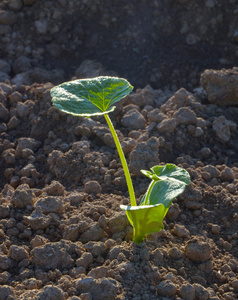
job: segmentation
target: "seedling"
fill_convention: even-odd
[[[61,111],[72,115],[89,117],[97,115],[104,115],[104,116],[113,136],[124,171],[130,198],[131,206],[120,205],[120,208],[126,212],[129,221],[133,227],[133,238],[134,242],[139,243],[143,241],[145,235],[160,231],[163,227],[163,220],[173,199],[183,192],[186,186],[190,184],[190,177],[187,171],[173,164],[167,164],[164,166],[155,166],[151,168],[151,171],[141,170],[143,174],[152,180],[148,188],[139,205],[137,205],[133,186],[127,163],[117,135],[113,125],[108,115],[111,112],[115,109],[115,103],[119,101],[130,93],[133,88],[128,81],[122,78],[101,76],[96,78],[88,79],[76,80],[63,83],[51,89],[51,93],[53,105]]]

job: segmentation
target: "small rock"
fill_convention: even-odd
[[[59,300],[63,300],[65,299],[63,290],[60,288],[52,285],[48,285],[43,288],[43,291],[38,292],[36,296],[36,300],[52,300],[56,299]]]
[[[101,193],[102,189],[100,185],[97,181],[89,181],[85,183],[84,188],[84,192],[89,193],[93,193],[97,194]]]
[[[60,182],[56,181],[52,181],[52,183],[48,186],[45,188],[45,190],[49,195],[56,196],[60,196],[64,195],[65,189],[64,187]]]
[[[103,278],[95,279],[91,277],[86,277],[88,278],[80,279],[76,280],[75,285],[76,289],[81,291],[83,293],[89,293],[92,295],[92,299],[97,300],[105,299],[110,300],[114,300],[116,296],[116,295],[119,291],[119,287],[120,287],[119,283],[115,280],[110,278]]]
[[[217,178],[220,174],[219,170],[214,166],[210,165],[208,165],[204,167],[203,168],[204,171],[209,173],[212,178]]]
[[[29,186],[30,185],[24,184],[20,184],[22,185],[18,186],[14,193],[12,197],[12,204],[16,207],[23,208],[27,206],[28,205],[33,205],[33,200],[34,200],[32,191]]]
[[[158,285],[157,286],[157,290],[159,295],[167,297],[171,297],[175,295],[177,290],[177,289],[176,285],[171,281],[169,280],[165,280],[163,281]]]
[[[180,287],[179,292],[179,293],[184,300],[194,300],[195,298],[195,292],[194,288],[191,284],[187,283],[188,284],[184,284]]]
[[[212,127],[215,132],[217,136],[221,141],[225,143],[229,141],[231,136],[229,124],[225,117],[223,116],[222,116],[215,118],[215,119],[212,124]]]
[[[183,225],[176,224],[172,230],[171,229],[171,233],[179,237],[186,238],[188,238],[190,235],[190,233],[188,229],[185,229],[187,228]]]
[[[23,150],[27,148],[31,149],[32,151],[36,151],[40,146],[41,144],[42,143],[32,138],[27,138],[23,137],[18,139],[18,143],[16,149],[16,155],[19,156],[21,155]]]
[[[127,128],[128,128],[128,130],[144,129],[146,124],[146,121],[142,114],[135,109],[131,109],[133,110],[128,111],[123,117],[121,121],[122,125]]]
[[[197,300],[207,300],[209,297],[209,293],[202,285],[195,283],[194,286],[195,292],[195,296]]]
[[[98,241],[102,239],[104,235],[104,231],[103,230],[98,224],[99,223],[96,223],[92,225],[88,229],[81,234],[80,239],[83,243],[86,243],[90,241]]]
[[[231,182],[235,179],[235,176],[233,172],[229,167],[225,167],[221,172],[220,176],[221,180],[221,181],[226,182],[226,181]]]
[[[183,124],[187,125],[191,124],[192,125],[196,124],[197,120],[196,115],[190,108],[186,107],[180,107],[179,110],[174,113],[174,117],[176,120],[178,125]]]
[[[13,287],[7,285],[3,285],[1,286],[0,287],[0,298],[1,300],[14,299],[15,297],[14,291]]]
[[[209,259],[211,254],[211,249],[210,244],[204,241],[199,241],[199,240],[197,241],[192,241],[187,244],[185,248],[185,253],[187,257],[191,260],[195,262],[201,262],[205,261]]]
[[[62,214],[64,211],[64,204],[62,199],[53,196],[49,196],[40,199],[34,204],[35,208],[40,207],[42,211],[42,213],[47,214],[51,213]]]
[[[2,102],[0,102],[0,119],[5,120],[3,121],[8,121],[10,116],[8,109],[6,108]]]
[[[28,259],[28,253],[24,247],[19,246],[15,245],[11,245],[9,249],[9,254],[10,258],[11,258],[16,261],[20,261],[24,259]]]
[[[119,212],[119,213],[115,215],[111,218],[110,219],[108,224],[109,230],[113,233],[119,232],[124,230],[126,226],[128,226],[130,224],[125,213],[123,212]]]
[[[163,121],[163,120],[167,118],[167,116],[165,114],[161,113],[159,109],[157,108],[149,112],[147,116],[150,123],[153,122],[159,123]]]
[[[93,261],[93,255],[90,253],[86,252],[82,254],[81,257],[76,260],[76,264],[78,267],[81,266],[85,268],[85,271]]]
[[[164,133],[168,132],[169,133],[173,133],[176,127],[177,123],[175,118],[171,118],[169,119],[165,119],[158,124],[157,127],[157,128],[160,133]]]
[[[129,159],[129,167],[132,173],[133,173],[137,176],[143,176],[141,172],[139,171],[142,169],[149,169],[155,165],[159,164],[159,141],[156,137],[152,137],[147,141],[138,143],[135,148],[134,148],[130,154]]]
[[[236,105],[238,104],[238,68],[234,67],[233,69],[211,70],[206,70],[201,74],[200,81],[201,85],[206,92],[208,97],[209,102],[212,103],[223,106]]]
[[[57,269],[67,269],[71,268],[74,264],[74,260],[71,257],[69,251],[70,253],[71,242],[67,241],[60,241],[62,242],[48,243],[42,246],[36,247],[30,252],[31,258],[32,256],[31,261],[34,266],[38,268],[45,268],[46,270],[59,268]]]
[[[29,223],[30,227],[34,230],[43,230],[47,228],[50,224],[51,223],[51,219],[50,217],[43,214],[41,208],[39,207],[37,207],[34,212],[33,212],[31,216],[25,216],[24,219]]]

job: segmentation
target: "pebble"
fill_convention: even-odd
[[[177,289],[176,285],[171,281],[169,280],[165,280],[161,282],[159,283],[161,284],[157,285],[157,290],[159,295],[163,296],[170,297],[174,296],[176,293]]]
[[[141,172],[139,171],[142,169],[148,169],[155,165],[157,165],[159,161],[159,154],[158,156],[159,148],[159,139],[155,138],[156,137],[151,137],[148,141],[144,142],[141,142],[137,144],[130,154],[129,159],[129,167],[131,172],[133,173],[137,176],[143,176]]]
[[[197,283],[196,283],[192,286],[194,286],[195,292],[195,296],[197,300],[207,300],[209,297],[209,292],[201,285]]]
[[[97,194],[101,193],[102,189],[100,183],[99,185],[98,181],[94,181],[96,180],[92,181],[89,181],[85,183],[84,188],[84,192],[89,193],[93,193]]]
[[[24,247],[15,245],[11,245],[9,249],[9,257],[16,261],[18,261],[18,262],[24,259],[28,259],[28,255],[29,256],[27,251]]]
[[[190,236],[190,232],[189,231],[184,225],[176,224],[171,231],[171,233],[179,237],[186,238],[188,238]]]
[[[220,176],[221,180],[221,181],[226,182],[224,181],[232,182],[235,178],[235,176],[233,172],[229,167],[225,167],[221,172]]]
[[[41,210],[43,214],[55,213],[56,214],[62,214],[64,211],[64,203],[62,199],[54,196],[49,196],[47,197],[41,198],[36,202],[34,206],[35,208],[40,207]]]
[[[180,287],[179,292],[179,293],[184,300],[194,300],[195,298],[195,292],[194,288],[191,284],[187,283],[185,284],[184,284]]]
[[[48,285],[44,287],[42,291],[38,292],[36,296],[38,298],[36,298],[37,300],[52,299],[63,300],[65,299],[63,290],[60,288],[55,286],[49,285]]]
[[[142,114],[135,109],[133,109],[124,114],[124,115],[121,120],[122,125],[127,128],[127,129],[131,131],[131,130],[144,129],[146,124],[146,121]]]
[[[30,252],[31,259],[31,263],[37,268],[43,268],[47,270],[59,268],[57,269],[68,269],[72,268],[74,264],[74,260],[72,259],[70,254],[69,252],[72,245],[71,242],[62,240],[62,241],[58,242],[54,242],[48,243],[44,245],[36,247]]]
[[[20,208],[24,208],[28,205],[33,205],[34,197],[33,198],[33,193],[28,184],[21,184],[21,185],[17,187],[17,188],[14,192],[12,198],[12,204],[16,207]]]
[[[158,128],[159,133],[164,133],[168,132],[169,133],[173,133],[176,127],[177,123],[175,118],[171,118],[169,119],[165,119],[162,121],[157,125],[157,130]]]
[[[9,299],[14,299],[15,297],[14,291],[13,287],[7,285],[3,285],[1,286],[0,287],[0,293],[1,297],[0,295],[1,298],[0,299],[4,299],[2,300]]]
[[[195,262],[201,262],[205,261],[209,259],[211,254],[211,249],[210,244],[204,241],[199,241],[199,240],[197,241],[190,241],[185,247],[185,253],[187,257],[191,260]]]
[[[217,137],[223,142],[225,143],[229,141],[231,136],[229,124],[224,116],[220,116],[216,118],[215,118],[212,124],[212,127],[215,132]]]
[[[195,125],[197,121],[196,114],[190,108],[186,107],[181,107],[182,108],[178,108],[180,109],[173,114],[175,115],[173,115],[177,122],[177,125],[183,124],[187,125],[192,124],[190,125]]]

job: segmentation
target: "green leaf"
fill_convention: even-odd
[[[157,165],[151,168],[151,172],[145,170],[141,170],[141,171],[143,174],[151,179],[158,180],[174,179],[179,181],[184,184],[189,185],[190,183],[190,177],[187,171],[186,170],[176,166],[177,165],[171,164],[166,164],[165,166],[161,166]]]
[[[103,76],[89,79],[76,80],[63,83],[51,89],[51,93],[53,105],[60,110],[67,113],[78,116],[85,116],[102,115],[110,112],[114,110],[115,108],[114,104],[119,101],[126,96],[131,92],[133,88],[128,81],[122,78]]]
[[[134,234],[133,237],[134,242],[138,243],[142,242],[145,235],[157,232],[163,229],[163,218],[165,209],[163,205],[161,204],[157,204],[159,205],[141,206],[129,206],[121,205],[120,208],[126,212],[128,219],[133,227]]]
[[[190,177],[189,173],[185,170],[172,164],[167,164],[164,166],[155,166],[151,168],[152,172],[151,174],[143,172],[146,175],[153,180],[153,186],[148,196],[149,188],[146,193],[143,197],[141,201],[140,206],[144,205],[147,197],[149,197],[148,205],[164,204],[165,210],[165,216],[171,203],[173,199],[185,191],[186,185],[190,185]]]

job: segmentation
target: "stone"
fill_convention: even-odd
[[[10,79],[10,77],[7,73],[0,71],[0,82],[5,82],[5,81]]]
[[[163,120],[167,118],[167,116],[165,114],[161,113],[159,109],[157,108],[155,109],[151,110],[153,111],[148,112],[148,115],[147,115],[149,122],[155,122],[159,123],[163,121]]]
[[[55,300],[55,299],[59,300],[63,300],[65,299],[63,290],[60,288],[52,285],[48,285],[43,288],[43,291],[38,292],[35,299],[38,300]]]
[[[189,284],[190,283],[186,283],[182,285],[179,290],[179,293],[184,300],[194,300],[195,298],[195,291],[193,285]]]
[[[207,300],[209,297],[209,292],[201,285],[197,283],[196,283],[192,286],[194,286],[195,292],[195,296],[197,300]]]
[[[124,212],[120,212],[118,213],[112,217],[110,219],[108,223],[109,230],[113,233],[119,232],[124,230],[126,226],[128,226],[130,224],[125,213]]]
[[[165,280],[161,281],[157,287],[158,295],[164,296],[167,297],[171,297],[175,295],[177,290],[177,288],[176,286],[172,281],[168,280]]]
[[[105,299],[110,300],[114,300],[116,296],[117,292],[119,292],[120,284],[115,280],[111,278],[103,278],[95,279],[91,277],[87,277],[85,278],[76,280],[75,285],[76,289],[79,290],[83,293],[89,293],[92,295],[92,299],[97,300]]]
[[[231,182],[235,179],[235,175],[232,170],[233,169],[228,168],[230,167],[225,167],[221,172],[220,176],[221,180],[221,181],[225,182],[228,181],[226,182]]]
[[[12,199],[12,203],[15,207],[22,208],[26,207],[28,205],[33,205],[34,198],[33,195],[32,191],[29,186],[30,185],[24,184],[20,184],[22,185],[19,185],[13,194]]]
[[[2,102],[0,102],[0,119],[5,120],[3,121],[8,121],[10,116],[8,109],[6,108]]]
[[[89,193],[93,193],[97,194],[101,193],[102,189],[99,183],[97,182],[99,181],[89,181],[85,183],[84,188],[84,192]]]
[[[209,102],[214,104],[223,106],[238,105],[238,68],[236,67],[230,69],[215,70],[209,69],[204,71],[201,75],[200,79],[200,83],[204,90],[206,91]]]
[[[41,198],[36,202],[34,206],[35,208],[40,207],[42,211],[42,213],[47,214],[51,213],[62,214],[64,211],[64,204],[62,198],[60,198],[53,196],[49,196],[47,197]]]
[[[176,120],[177,121],[177,125],[183,124],[187,125],[191,124],[192,125],[196,124],[197,120],[196,115],[189,107],[181,107],[175,112],[173,116]]]
[[[165,119],[162,121],[157,125],[157,130],[158,128],[159,133],[164,133],[168,132],[169,133],[173,133],[176,127],[177,123],[175,118],[171,118],[169,119]]]
[[[67,269],[71,268],[74,264],[74,260],[72,259],[70,254],[71,242],[67,241],[61,241],[59,242],[53,242],[47,243],[44,245],[36,247],[30,252],[32,265],[33,264],[35,268],[44,268],[47,270],[59,268],[57,269]]]
[[[142,114],[135,109],[133,109],[124,114],[124,115],[122,118],[121,122],[123,126],[127,128],[127,129],[131,131],[131,130],[144,129],[146,124],[146,121]]]
[[[159,163],[159,141],[160,140],[155,137],[151,137],[148,141],[145,142],[141,142],[137,144],[130,154],[129,159],[129,167],[131,172],[137,176],[143,176],[140,170],[143,169],[147,170],[156,165]]]
[[[9,254],[10,258],[12,258],[14,260],[19,262],[20,261],[24,259],[28,259],[28,253],[24,247],[15,245],[11,245],[9,249]]]
[[[229,124],[227,119],[223,116],[218,116],[220,117],[215,118],[212,124],[212,127],[215,132],[217,137],[223,142],[225,143],[229,141],[231,136]]]
[[[50,217],[43,214],[41,208],[39,207],[37,207],[33,213],[29,216],[25,216],[24,218],[33,230],[43,230],[47,228],[50,224],[51,223],[51,219]]]
[[[0,300],[14,299],[15,298],[14,289],[13,287],[7,285],[4,285],[0,286]]]
[[[206,241],[196,240],[194,241],[190,241],[185,247],[185,253],[187,257],[191,260],[195,262],[203,262],[209,259],[211,254],[211,248],[209,244],[210,243],[204,242]]]

